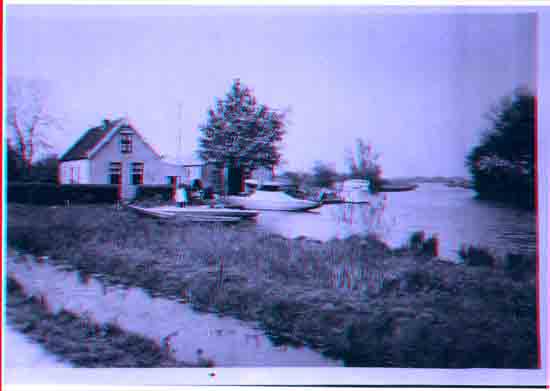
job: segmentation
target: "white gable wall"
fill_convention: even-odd
[[[163,168],[164,164],[158,155],[134,132],[132,136],[132,151],[128,153],[122,153],[120,143],[121,135],[118,131],[110,140],[91,157],[91,181],[95,184],[110,184],[109,169],[111,162],[121,162],[121,168],[122,196],[125,198],[133,198],[135,193],[135,187],[132,183],[132,163],[143,163],[143,184],[167,184]]]

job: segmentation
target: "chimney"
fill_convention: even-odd
[[[110,121],[108,119],[104,119],[103,122],[103,127],[106,131],[108,129],[110,125]]]

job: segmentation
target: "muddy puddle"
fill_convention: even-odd
[[[268,366],[343,366],[342,362],[330,359],[308,348],[298,348],[287,346],[274,346],[265,334],[251,322],[245,322],[232,318],[196,312],[190,305],[164,298],[152,297],[140,288],[107,285],[95,278],[90,278],[83,283],[76,272],[63,270],[46,262],[39,263],[29,260],[25,262],[15,262],[13,258],[8,260],[7,274],[16,279],[29,295],[42,296],[46,301],[51,311],[55,313],[64,308],[98,323],[115,323],[127,331],[134,332],[168,345],[176,359],[188,362],[204,362],[212,359],[214,366],[235,367]]]

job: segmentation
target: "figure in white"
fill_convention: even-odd
[[[180,184],[176,191],[175,198],[176,204],[180,207],[186,207],[189,201],[187,190],[183,184]]]

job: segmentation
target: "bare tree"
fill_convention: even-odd
[[[356,140],[355,153],[351,150],[346,150],[346,160],[348,167],[350,178],[365,179],[369,179],[374,191],[380,183],[381,169],[378,163],[379,154],[375,153],[371,145],[358,137]]]
[[[6,120],[9,131],[8,139],[21,158],[29,173],[33,163],[37,156],[37,151],[51,149],[51,145],[47,142],[47,135],[46,131],[58,127],[57,121],[47,112],[47,102],[46,85],[42,82],[35,80],[29,80],[18,78],[10,78],[7,84],[7,109]]]

